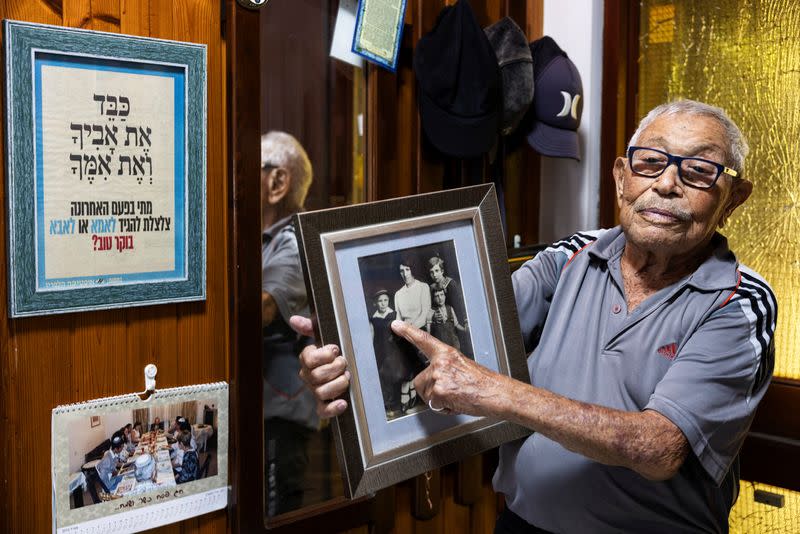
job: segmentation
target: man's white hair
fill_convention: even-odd
[[[680,114],[698,115],[709,117],[716,120],[723,128],[726,138],[726,164],[738,172],[741,178],[744,173],[745,159],[750,149],[746,139],[739,128],[721,108],[693,100],[685,99],[659,105],[654,108],[642,119],[630,140],[628,146],[636,146],[643,131],[658,117]]]
[[[295,137],[287,133],[278,131],[271,131],[261,136],[261,166],[281,167],[287,171],[291,178],[291,188],[289,192],[289,199],[293,208],[302,208],[306,198],[313,176],[311,163],[305,150]]]

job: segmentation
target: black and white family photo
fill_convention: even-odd
[[[359,266],[373,340],[374,349],[387,420],[428,409],[419,399],[413,385],[413,378],[426,366],[426,358],[405,340],[395,335],[390,328],[391,322],[398,318],[430,333],[438,339],[456,348],[472,359],[473,353],[469,325],[454,242],[451,240],[359,258]]]

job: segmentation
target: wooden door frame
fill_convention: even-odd
[[[627,142],[637,126],[638,68],[641,7],[639,1],[629,0],[605,2],[604,25],[603,82],[601,144],[601,166],[598,171],[601,177],[610,172],[615,158],[624,153]],[[755,418],[740,453],[741,475],[743,479],[800,491],[800,479],[796,475],[800,470],[800,387],[800,381],[782,378],[774,378],[758,408]],[[616,225],[616,202],[613,180],[601,180],[600,197],[600,223],[603,228]]]

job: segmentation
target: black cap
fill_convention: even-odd
[[[583,105],[583,92],[581,79],[576,67],[566,54],[551,37],[545,36],[529,44],[533,58],[534,96],[531,108],[533,115],[533,125],[527,136],[529,145],[543,155],[558,157],[567,157],[580,160],[580,152],[577,132],[580,122]]]
[[[466,158],[480,156],[491,148],[499,128],[501,101],[501,89],[500,74],[496,56],[486,36],[478,24],[475,16],[467,0],[460,0],[453,6],[445,7],[440,14],[434,29],[419,40],[415,52],[413,63],[419,89],[419,105],[422,127],[430,142],[444,154]]]

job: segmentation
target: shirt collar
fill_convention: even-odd
[[[292,215],[290,215],[279,220],[262,232],[262,242],[268,242],[272,240],[282,229],[291,223]]]
[[[687,283],[697,288],[707,290],[718,290],[736,287],[738,280],[738,263],[734,254],[729,248],[726,237],[716,232],[712,239],[713,252],[688,279]],[[602,234],[587,251],[591,257],[604,262],[619,261],[626,242],[626,238],[620,226],[618,226]]]

